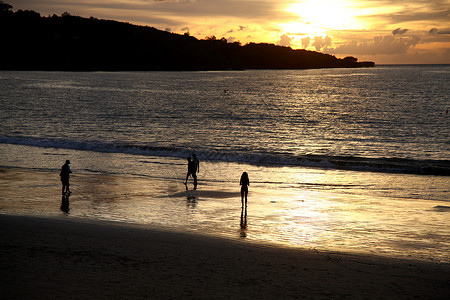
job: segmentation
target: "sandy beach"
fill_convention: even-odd
[[[222,239],[170,231],[161,228],[112,222],[76,219],[27,217],[0,215],[1,275],[2,280],[0,292],[3,299],[47,299],[61,297],[68,299],[361,299],[447,299],[450,292],[450,265],[331,252],[312,251],[245,244]]]

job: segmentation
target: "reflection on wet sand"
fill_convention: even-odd
[[[402,179],[404,186],[411,186],[418,178],[414,176],[367,174],[359,172],[345,172],[339,175],[335,172],[308,170],[299,171],[295,168],[254,170],[251,203],[251,218],[247,222],[245,207],[239,211],[241,196],[237,188],[230,189],[228,182],[209,181],[200,189],[186,191],[184,185],[167,180],[161,180],[150,177],[136,177],[83,174],[78,173],[73,178],[74,193],[70,197],[70,207],[67,197],[61,199],[60,184],[52,172],[0,168],[0,210],[2,214],[40,215],[49,216],[68,214],[73,218],[95,218],[104,220],[163,226],[210,235],[255,242],[271,243],[285,246],[377,254],[448,262],[450,250],[448,219],[450,210],[448,202],[439,201],[370,196],[362,193],[344,193],[340,188],[327,191],[322,187],[317,189],[277,187],[267,184],[264,176],[275,177],[282,173],[287,177],[306,182],[317,182],[314,176],[323,173],[328,176],[326,182],[332,182],[337,177],[349,176],[347,180],[340,180],[340,183],[360,180],[359,176],[366,176],[376,184],[381,179],[391,182]],[[237,165],[234,174],[239,174],[242,166]],[[219,165],[223,171],[226,166]]]
[[[197,197],[198,199],[197,192],[197,186],[195,183],[193,190],[189,190],[187,185],[185,183],[186,187],[186,191],[187,207],[190,208],[196,208],[197,206]],[[196,181],[196,178],[195,179]]]
[[[193,194],[188,194],[187,197],[187,207],[194,208],[196,208],[197,204],[197,196]]]
[[[63,193],[61,203],[60,210],[66,214],[66,215],[69,214],[70,209],[69,202],[70,193]]]
[[[247,206],[244,207],[246,208],[242,207],[241,211],[240,224],[240,236],[244,238],[247,237],[247,231],[246,233],[247,225]]]

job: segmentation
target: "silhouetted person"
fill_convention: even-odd
[[[186,188],[187,190],[187,183],[189,176],[192,176],[194,180],[194,188],[195,190],[198,184],[197,179],[197,174],[199,171],[199,161],[194,153],[191,160],[191,157],[188,157],[188,170],[185,182]]]
[[[244,207],[244,196],[245,198],[245,205],[247,208],[247,204],[248,186],[250,185],[249,178],[247,172],[243,172],[241,176],[240,182],[241,188],[241,199],[242,207]]]
[[[196,173],[199,173],[199,161],[196,156],[196,154],[191,155],[193,156],[193,164],[194,162],[193,170],[195,174],[194,179],[194,184],[196,187],[197,183],[197,177]]]
[[[192,176],[194,180],[194,187],[198,186],[197,185],[197,183],[196,168],[195,161],[190,158],[192,157],[189,157],[187,158],[188,162],[188,171],[187,173],[185,182],[186,188],[187,190],[187,182],[189,178],[189,176]]]
[[[64,195],[65,193],[70,194],[70,190],[69,188],[70,184],[69,181],[70,173],[72,173],[72,172],[69,165],[70,165],[70,161],[68,160],[66,160],[65,164],[62,166],[60,174],[62,185],[62,194]]]

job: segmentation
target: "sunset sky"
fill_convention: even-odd
[[[37,0],[2,0],[13,6],[13,10],[24,9],[34,10],[44,16],[68,12],[72,15],[118,20],[140,25],[146,25],[176,33],[189,33],[199,39],[214,35],[218,38],[224,37],[230,42],[238,41],[244,44],[251,42],[264,42],[287,46],[297,49],[307,49],[332,54],[338,57],[355,56],[361,61],[367,60],[374,61],[378,64],[389,63],[415,64],[420,63],[450,63],[450,0],[407,0],[263,0]]]

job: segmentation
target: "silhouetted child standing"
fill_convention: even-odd
[[[245,198],[245,205],[247,208],[247,204],[248,186],[250,185],[249,178],[247,172],[243,172],[241,176],[240,182],[241,188],[241,199],[242,207],[244,207],[244,196]]]
[[[62,194],[68,193],[69,194],[70,194],[69,185],[70,187],[69,181],[70,173],[72,173],[72,172],[69,165],[71,161],[67,160],[66,160],[65,164],[62,166],[60,174],[62,185]]]

